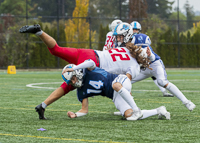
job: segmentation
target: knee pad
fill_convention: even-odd
[[[157,82],[159,86],[163,87],[170,82],[167,81],[169,80],[163,79],[157,79]]]

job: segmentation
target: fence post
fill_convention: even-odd
[[[26,35],[26,67],[28,70],[29,66],[29,55],[28,42],[28,32]],[[26,1],[26,25],[28,25],[28,9],[27,0]]]
[[[89,43],[90,49],[92,49],[91,42],[91,17],[89,15],[89,26],[90,30],[89,37]]]
[[[59,46],[59,10],[60,0],[57,0],[57,42]],[[57,57],[57,68],[61,67],[60,66],[60,59],[61,58]]]
[[[178,1],[177,14],[178,24],[178,28],[177,26],[178,29],[177,30],[178,36],[177,34],[178,38],[178,46],[177,44],[178,48],[178,67],[180,67],[180,44],[179,31],[179,25],[180,27],[179,23],[180,25],[179,20],[179,0]]]

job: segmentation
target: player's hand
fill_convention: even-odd
[[[105,50],[109,50],[112,49],[110,45],[108,44],[106,49],[105,47]]]
[[[76,118],[76,114],[70,111],[67,112],[68,117],[72,118]]]
[[[66,72],[73,72],[75,70],[72,68],[65,68],[67,69],[63,70],[62,74],[64,74]]]
[[[147,51],[146,52],[149,58],[151,56],[151,52],[149,47],[147,47]]]

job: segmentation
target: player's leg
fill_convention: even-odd
[[[163,87],[166,88],[166,89],[180,100],[181,100],[184,105],[191,111],[196,107],[194,103],[193,103],[185,97],[181,91],[172,83],[168,81],[166,76],[165,71],[162,66],[162,62],[160,66],[157,66],[153,68],[154,71],[152,72],[153,76],[155,76],[157,79],[158,84]]]
[[[157,80],[155,77],[151,77],[156,85],[161,91],[162,92],[164,97],[173,97],[175,96],[170,93],[168,93],[168,91],[164,88],[158,85]]]
[[[158,115],[159,120],[161,118],[162,118],[163,115],[166,119],[168,119],[169,121],[170,117],[170,113],[167,111],[165,106],[161,106],[161,107],[155,109],[147,110],[141,110],[141,111],[143,115],[143,117],[139,119],[143,119],[156,115]]]
[[[114,97],[113,101],[116,107],[120,112],[119,113],[121,114],[117,114],[123,116],[128,120],[132,119],[131,117],[134,111],[132,109],[130,105],[128,105],[128,103],[116,92],[114,93]],[[142,114],[143,114],[142,118],[139,119],[143,119],[153,116],[158,115],[159,119],[160,118],[163,116],[167,119],[169,120],[170,118],[170,113],[166,110],[165,106],[161,106],[161,107],[155,109],[147,110],[141,110]]]
[[[112,86],[115,91],[114,90],[114,95],[117,94],[116,96],[118,96],[118,94],[126,101],[133,111],[133,114],[132,112],[131,117],[127,118],[127,120],[137,120],[137,119],[142,117],[142,115],[141,111],[137,106],[130,92],[131,92],[131,83],[128,77],[124,75],[119,75],[119,76],[115,78],[116,79],[112,82]]]

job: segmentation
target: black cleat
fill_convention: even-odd
[[[43,107],[42,109],[42,104],[39,104],[39,105],[35,107],[36,112],[38,112],[39,118],[40,119],[46,119],[44,116],[45,109]]]
[[[34,34],[42,30],[41,29],[41,28],[39,24],[34,24],[36,25],[29,25],[31,26],[28,25],[21,27],[19,30],[20,33],[33,33]]]

